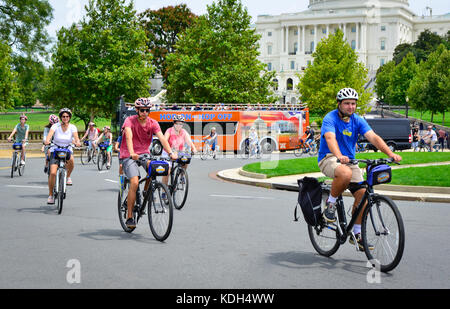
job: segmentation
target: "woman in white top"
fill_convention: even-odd
[[[62,108],[59,113],[60,122],[53,125],[48,133],[45,144],[49,145],[52,138],[55,145],[50,148],[50,152],[52,153],[50,161],[50,174],[48,182],[49,191],[48,204],[54,204],[53,190],[55,183],[57,168],[58,168],[57,161],[53,157],[54,150],[57,146],[64,147],[70,146],[73,139],[75,146],[79,147],[81,146],[76,126],[70,123],[72,112],[67,108]],[[70,152],[72,154],[66,164],[67,172],[67,185],[72,185],[72,181],[70,177],[74,167],[73,149],[69,147]]]

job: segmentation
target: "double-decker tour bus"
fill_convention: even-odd
[[[232,151],[236,153],[244,150],[249,134],[251,126],[255,128],[259,139],[259,144],[263,153],[270,153],[276,150],[281,151],[292,150],[299,147],[299,140],[303,135],[309,122],[309,113],[307,108],[304,109],[288,111],[282,110],[257,110],[253,111],[241,110],[222,110],[218,111],[210,110],[199,110],[195,111],[177,110],[158,110],[150,111],[149,117],[159,122],[163,134],[173,123],[173,117],[180,114],[184,116],[185,120],[184,128],[190,135],[197,149],[201,149],[203,145],[203,140],[210,132],[212,127],[215,127],[218,137],[217,141],[221,151]],[[126,117],[136,114],[133,104],[128,104],[121,100],[120,106],[113,121],[113,129],[116,134],[122,125]],[[155,149],[161,149],[161,146],[156,138],[153,142]]]

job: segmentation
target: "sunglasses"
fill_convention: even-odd
[[[66,115],[62,116],[60,117],[62,118],[70,118],[70,116]]]
[[[150,109],[139,109],[139,112],[145,113],[143,112],[149,113],[150,111]]]

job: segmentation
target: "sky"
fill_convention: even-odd
[[[293,13],[308,10],[309,0],[242,0],[242,2],[247,8],[249,13],[252,17],[252,22],[255,22],[258,15],[278,15],[284,13]],[[88,0],[48,0],[54,9],[54,17],[52,23],[46,28],[51,37],[56,38],[56,33],[62,26],[67,27],[81,19],[84,14],[84,7],[88,2]],[[207,5],[211,4],[214,0],[133,0],[135,4],[135,9],[139,13],[148,9],[156,10],[165,6],[174,5],[185,3],[194,14],[199,15],[205,14]],[[426,10],[427,6],[432,8],[433,15],[442,15],[450,12],[450,0],[409,0],[409,7],[417,16],[427,15]]]

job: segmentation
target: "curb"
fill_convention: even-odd
[[[389,197],[394,200],[427,202],[446,203],[450,203],[450,188],[442,187],[423,187],[390,185],[379,185],[375,187],[377,193]],[[266,179],[258,179],[249,177],[241,174],[240,169],[232,169],[219,171],[216,175],[219,179],[236,183],[255,186],[270,189],[291,191],[292,192],[298,192],[298,186],[293,184],[284,183],[270,182]],[[233,177],[225,174],[227,173],[234,173],[242,177]],[[303,174],[299,175],[296,175],[298,179],[311,174]],[[343,195],[346,196],[351,196],[351,192],[345,191]]]

